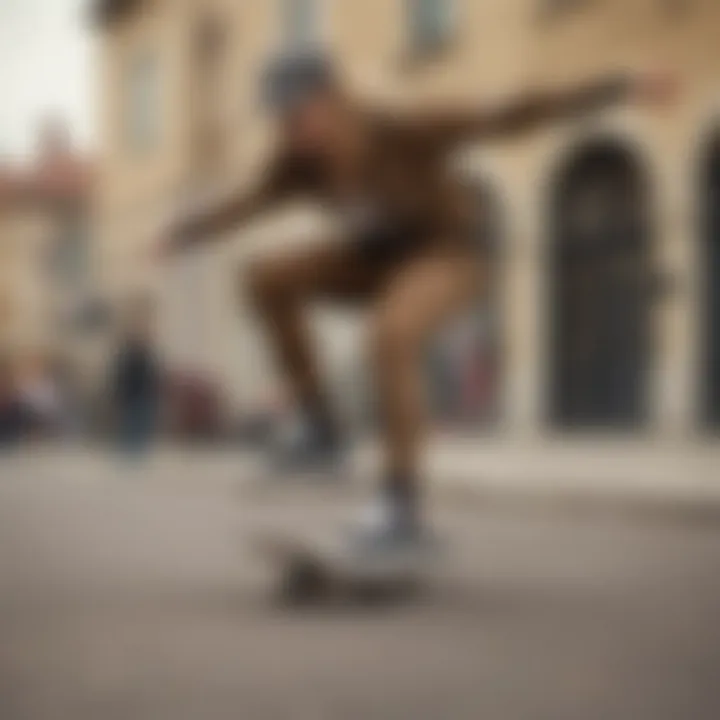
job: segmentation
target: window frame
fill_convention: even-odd
[[[278,26],[279,44],[282,49],[290,51],[316,48],[324,45],[327,41],[329,21],[329,0],[278,0],[278,13],[279,17]],[[290,10],[289,3],[308,2],[313,8],[312,28],[311,37],[301,38],[294,35],[288,23]]]
[[[411,58],[423,58],[435,55],[443,51],[456,40],[459,30],[459,10],[460,0],[404,0],[406,43]],[[423,20],[417,17],[417,12],[426,12],[426,10],[418,10],[425,2],[433,2],[444,7],[442,11],[444,15],[441,20],[442,26],[435,29],[435,37],[423,36],[421,31]]]
[[[548,24],[562,20],[562,19],[593,8],[596,4],[596,0],[540,0],[537,9],[537,16],[539,21]]]
[[[148,154],[157,148],[161,141],[163,125],[163,96],[161,56],[157,49],[147,45],[133,49],[126,60],[123,85],[123,125],[122,129],[123,145],[136,155]]]

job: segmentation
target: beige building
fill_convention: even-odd
[[[364,95],[398,103],[446,100],[494,102],[536,83],[569,83],[622,67],[660,66],[676,71],[685,85],[680,105],[662,112],[626,107],[510,142],[467,148],[458,159],[458,169],[495,197],[500,242],[495,260],[498,293],[495,315],[501,355],[497,410],[505,432],[528,435],[563,426],[635,428],[660,436],[698,433],[708,419],[720,420],[720,330],[717,310],[720,281],[720,146],[716,135],[720,114],[720,4],[715,0],[314,0],[98,0],[95,11],[102,40],[98,57],[102,170],[95,211],[103,285],[115,303],[146,286],[156,286],[161,298],[161,332],[164,351],[175,365],[200,370],[221,383],[238,409],[261,402],[273,378],[248,311],[237,302],[237,269],[250,254],[271,243],[290,243],[318,233],[325,220],[299,208],[270,220],[209,251],[157,271],[148,258],[159,229],[173,208],[220,188],[250,182],[266,146],[266,125],[257,107],[256,76],[267,56],[284,45],[309,42],[325,44],[342,62],[350,82]],[[331,368],[347,378],[355,353],[353,322],[332,317],[320,323]]]
[[[25,163],[0,165],[0,354],[9,356],[12,362],[22,363],[31,358],[38,360],[73,360],[67,355],[76,352],[75,340],[80,335],[81,315],[89,299],[91,274],[88,223],[92,176],[88,162],[72,153],[62,125],[49,121],[41,134],[37,158]]]

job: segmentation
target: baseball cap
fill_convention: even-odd
[[[312,95],[333,88],[338,80],[334,65],[330,57],[320,51],[306,50],[284,53],[271,59],[266,67],[262,77],[261,90],[263,105],[272,112],[284,113],[291,110]]]

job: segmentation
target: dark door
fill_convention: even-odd
[[[705,269],[704,285],[705,289],[705,363],[704,376],[706,381],[702,384],[703,402],[707,423],[714,428],[720,427],[720,135],[713,143],[704,174],[704,246],[703,261]]]
[[[580,150],[565,167],[559,178],[554,202],[553,237],[551,256],[552,368],[552,413],[554,422],[559,426],[622,428],[638,425],[645,420],[648,353],[648,230],[646,189],[634,156],[626,149],[613,143],[601,143]]]

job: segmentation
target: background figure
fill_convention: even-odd
[[[429,387],[436,421],[451,428],[468,428],[492,416],[492,394],[491,389],[493,381],[491,364],[492,340],[487,326],[488,320],[482,309],[473,308],[455,319],[439,336],[430,349],[429,364]]]
[[[24,430],[23,413],[10,363],[0,358],[0,450],[17,444],[22,438]]]
[[[22,366],[18,389],[18,399],[21,406],[27,432],[33,439],[45,439],[57,437],[60,430],[62,411],[62,405],[56,380],[53,374],[49,363],[43,355],[34,355],[27,358]]]
[[[81,387],[81,379],[77,370],[73,368],[72,363],[63,360],[55,363],[52,369],[53,376],[59,400],[58,417],[58,432],[65,438],[80,438],[89,430],[87,414],[87,400],[83,397]]]
[[[133,455],[145,452],[151,444],[157,433],[160,399],[160,367],[153,347],[152,324],[152,308],[147,301],[137,303],[131,310],[125,330],[113,362],[112,377],[112,390],[118,437],[122,448]]]

